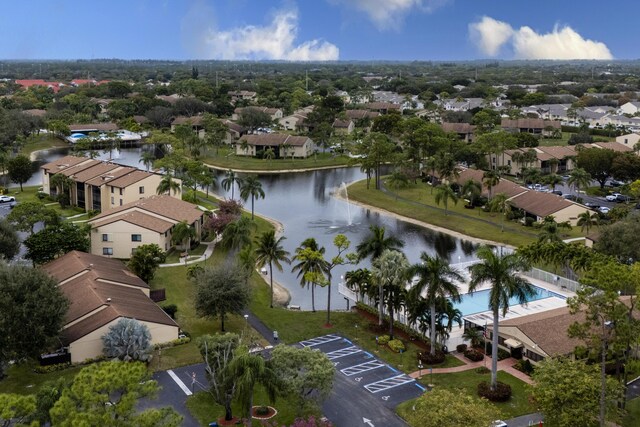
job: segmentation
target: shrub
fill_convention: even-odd
[[[121,318],[116,324],[111,326],[108,331],[102,338],[104,346],[104,354],[109,358],[116,358],[126,361],[136,360],[143,361],[148,361],[151,357],[152,350],[151,335],[148,327],[135,319]]]
[[[69,206],[70,204],[70,199],[68,194],[64,193],[57,195],[57,201],[63,209]]]
[[[528,359],[520,359],[514,366],[514,368],[530,376],[533,372],[534,371],[534,367]]]
[[[157,351],[157,349],[161,349],[168,348],[188,343],[191,341],[191,337],[186,337],[182,338],[179,338],[175,340],[165,343],[160,343],[155,345],[154,347]]]
[[[58,363],[60,364],[55,364],[44,366],[38,366],[34,367],[33,371],[36,373],[40,374],[44,374],[62,370],[69,368],[73,366],[71,363]]]
[[[464,356],[468,359],[475,362],[480,361],[484,359],[484,355],[478,351],[473,349],[469,349],[464,352]]]
[[[47,196],[47,194],[43,192],[38,192],[37,191],[36,196],[39,200],[42,200],[46,198]]]
[[[405,346],[401,340],[395,339],[394,340],[390,340],[388,343],[388,347],[393,351],[399,353],[404,352],[405,350]]]
[[[510,352],[507,351],[501,348],[498,348],[498,361],[503,360],[510,357]],[[486,345],[486,354],[491,356],[492,352],[492,342],[488,341]]]
[[[467,349],[467,345],[465,344],[460,344],[456,346],[456,349],[458,353],[464,353]]]
[[[532,227],[535,222],[535,219],[531,217],[525,217],[524,220],[524,225],[527,227]]]
[[[445,353],[437,349],[435,353],[436,354],[432,355],[428,352],[418,352],[418,360],[427,365],[431,365],[443,363],[445,359]]]
[[[491,390],[490,383],[485,381],[478,384],[478,394],[479,396],[487,399],[492,402],[505,402],[509,400],[512,394],[511,387],[507,384],[501,382],[497,382],[496,390]]]
[[[475,369],[475,372],[479,374],[487,374],[491,372],[492,371],[488,368],[484,366],[482,366]]]
[[[384,345],[388,344],[390,340],[390,336],[388,335],[377,336],[377,343],[380,345]]]
[[[101,212],[98,210],[90,210],[87,212],[88,218],[92,218],[98,215]]]
[[[265,416],[269,414],[269,408],[266,406],[259,406],[255,411],[256,415],[261,416]]]
[[[175,319],[175,315],[178,310],[178,308],[176,304],[170,304],[160,307],[173,319]]]

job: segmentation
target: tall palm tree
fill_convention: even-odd
[[[378,283],[379,283],[377,297],[380,310],[386,304],[390,318],[389,334],[393,339],[393,334],[394,312],[400,308],[405,302],[406,286],[408,282],[410,265],[404,254],[398,251],[386,249],[381,256],[374,261],[372,273]]]
[[[563,182],[562,178],[558,175],[556,173],[552,173],[548,175],[546,175],[543,179],[544,183],[551,186],[553,191],[555,191],[555,187],[559,184]]]
[[[574,187],[579,194],[580,188],[588,188],[591,182],[592,178],[590,174],[586,170],[582,168],[576,168],[571,171],[569,179],[567,180],[567,184]]]
[[[356,246],[356,251],[359,259],[361,260],[370,257],[372,261],[381,256],[384,251],[388,249],[395,250],[399,250],[404,247],[404,242],[396,237],[394,236],[385,236],[386,231],[385,228],[375,225],[371,225],[369,234],[361,243]]]
[[[229,367],[232,375],[236,380],[236,390],[239,402],[245,414],[247,420],[251,420],[251,412],[253,404],[254,387],[259,384],[262,385],[266,392],[270,403],[274,403],[277,395],[282,386],[282,381],[271,367],[270,362],[265,360],[261,354],[249,353],[247,349],[241,348],[236,350],[236,355],[232,360]]]
[[[289,252],[283,249],[281,242],[286,238],[284,237],[275,238],[275,230],[270,230],[261,234],[256,241],[256,260],[259,268],[261,268],[268,264],[269,266],[270,278],[271,296],[270,307],[273,308],[273,266],[275,265],[279,271],[284,271],[281,262],[291,263],[289,257]]]
[[[172,233],[171,239],[174,244],[180,244],[184,247],[187,254],[189,251],[191,239],[193,239],[196,235],[195,229],[189,225],[186,221],[181,221],[174,226]]]
[[[61,173],[56,173],[50,177],[50,187],[52,186],[56,188],[56,193],[59,195],[65,193],[65,186],[68,191],[69,196],[69,200],[71,203],[71,188],[74,182],[71,178]]]
[[[505,218],[511,211],[511,205],[509,202],[507,194],[503,193],[498,193],[489,203],[489,208],[491,212],[497,212],[501,213],[502,217],[501,228],[501,232],[505,231],[504,230],[504,224]]]
[[[473,179],[469,179],[464,182],[461,188],[461,196],[466,199],[468,199],[470,204],[473,205],[474,203],[481,194],[482,189],[482,185],[477,181]]]
[[[446,217],[448,214],[448,204],[450,200],[457,204],[459,197],[453,190],[450,185],[444,184],[440,184],[436,189],[435,201],[438,206],[441,202],[443,203]]]
[[[303,287],[307,286],[311,288],[312,304],[312,312],[316,312],[315,305],[315,287],[320,280],[324,280],[325,274],[328,274],[328,262],[324,259],[325,247],[319,247],[317,241],[313,238],[309,238],[304,240],[296,250],[293,260],[298,261],[298,263],[292,267],[292,272],[298,271],[297,277],[300,277],[300,285]]]
[[[179,182],[174,179],[173,175],[166,173],[162,178],[156,190],[156,194],[168,194],[172,191],[174,195],[179,191],[181,187]]]
[[[404,247],[404,242],[394,236],[385,237],[385,231],[384,227],[374,225],[370,225],[370,233],[361,243],[356,246],[356,252],[360,260],[370,257],[374,261],[381,256],[385,250],[398,250]],[[379,304],[379,325],[382,325],[383,308],[381,304]],[[383,294],[381,290],[379,294]]]
[[[572,227],[568,221],[558,223],[553,216],[547,216],[542,220],[540,227],[540,232],[538,236],[538,242],[562,242],[562,237],[560,233],[562,229],[571,229]]]
[[[265,194],[261,183],[256,175],[250,175],[241,182],[240,187],[240,196],[245,202],[251,197],[251,218],[254,219],[254,200],[257,198],[265,199]]]
[[[143,150],[140,156],[139,163],[141,163],[145,166],[147,171],[149,171],[155,159],[155,156],[153,152],[149,151]]]
[[[242,216],[237,220],[230,223],[226,226],[223,232],[221,242],[221,246],[228,249],[234,254],[243,248],[251,244],[251,235],[256,227],[255,222],[250,218],[246,216]]]
[[[444,259],[438,256],[433,257],[423,251],[420,256],[421,262],[411,266],[410,271],[411,276],[417,276],[418,280],[414,287],[410,291],[413,298],[419,298],[425,292],[425,299],[430,308],[431,322],[430,333],[431,347],[430,354],[435,355],[436,331],[436,303],[438,298],[450,298],[456,302],[460,301],[459,287],[453,281],[463,281],[461,274]]]
[[[500,180],[500,175],[497,171],[493,170],[488,170],[490,171],[485,171],[483,175],[483,184],[487,187],[489,194],[489,199],[491,199],[492,192],[492,188],[498,185]]]
[[[442,346],[444,346],[449,337],[455,323],[457,323],[458,327],[462,327],[463,321],[463,316],[461,311],[455,307],[450,299],[446,298],[438,298],[436,306],[437,306],[436,311],[437,312],[436,319],[436,343],[438,343]]]
[[[356,293],[356,299],[361,298],[365,295],[369,293],[369,289],[372,284],[372,278],[371,271],[365,268],[361,268],[354,270],[350,271],[345,274],[345,285]]]
[[[263,155],[263,160],[273,160],[275,157],[275,152],[273,148],[271,147],[267,148],[269,149],[264,150]]]
[[[468,341],[469,341],[472,347],[476,347],[480,345],[482,341],[483,336],[482,334],[478,329],[470,327],[465,330],[462,336],[463,340]]]
[[[516,253],[497,255],[489,246],[481,246],[475,254],[480,262],[469,267],[471,278],[469,285],[469,292],[474,292],[477,288],[486,283],[491,284],[488,307],[492,312],[493,318],[491,389],[495,390],[497,386],[497,365],[499,326],[499,319],[500,313],[504,316],[508,311],[511,298],[515,297],[520,304],[525,304],[535,293],[534,287],[527,281],[516,274],[529,268],[527,262]]]
[[[584,232],[586,228],[586,233],[588,233],[591,227],[599,225],[599,217],[597,213],[591,213],[586,211],[578,215],[577,225],[581,227],[581,231]]]
[[[236,183],[240,188],[243,181],[241,177],[237,175],[236,171],[230,169],[225,172],[225,176],[221,182],[222,187],[225,191],[229,191],[230,188],[232,193],[231,197],[232,201],[234,199],[234,195],[235,185]]]

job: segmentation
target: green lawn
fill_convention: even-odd
[[[300,170],[313,169],[322,167],[341,166],[349,165],[351,158],[341,155],[334,156],[329,153],[319,153],[306,159],[278,159],[268,160],[235,155],[232,149],[226,148],[220,150],[218,156],[212,153],[204,157],[202,161],[207,164],[221,168],[250,171],[253,170],[276,171],[281,170]]]
[[[8,194],[14,196],[17,202],[30,202],[34,201],[43,203],[57,211],[61,217],[67,217],[73,216],[85,213],[84,209],[76,207],[68,207],[63,209],[58,203],[46,198],[41,200],[36,197],[40,186],[31,186],[27,187],[23,187],[23,191],[21,193],[19,187],[11,187]],[[88,219],[85,215],[84,217],[80,217],[74,220]]]
[[[567,132],[562,132],[562,138],[558,139],[546,138],[542,138],[538,141],[540,146],[564,146],[568,145],[569,138],[575,133]],[[612,141],[616,139],[613,137],[608,137],[604,136],[594,135],[594,141]]]
[[[529,393],[527,389],[528,385],[522,381],[503,371],[498,371],[498,381],[511,385],[512,391],[512,397],[508,402],[500,403],[490,403],[496,406],[501,413],[504,419],[507,419],[535,412],[536,408],[529,403]],[[441,374],[433,374],[432,380],[427,369],[420,382],[425,385],[431,383],[436,387],[448,389],[463,389],[468,395],[477,396],[477,387],[480,382],[485,381],[490,381],[490,374],[479,374],[472,370],[457,373]],[[414,399],[398,405],[397,411],[401,417],[413,406]]]
[[[7,372],[7,376],[0,381],[0,393],[34,394],[45,382],[54,381],[61,377],[72,379],[83,367],[75,367],[59,371],[43,374],[36,373],[32,370],[37,364],[37,362],[29,362],[23,364],[10,366]]]
[[[622,427],[638,427],[640,424],[640,398],[636,398],[627,402],[626,407],[627,414],[624,418],[622,422]]]
[[[179,256],[183,251],[172,249],[167,254],[165,263],[169,264],[174,263],[178,263],[184,260]],[[198,256],[202,255],[205,251],[208,245],[200,244],[194,249],[189,251],[189,256]]]
[[[69,143],[65,141],[48,134],[42,134],[40,135],[36,135],[30,138],[28,142],[23,146],[21,150],[21,154],[29,156],[32,152],[45,149],[61,147],[69,147]]]

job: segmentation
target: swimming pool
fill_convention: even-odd
[[[464,316],[486,311],[490,310],[488,305],[490,289],[487,289],[468,294],[461,295],[461,303],[454,303],[455,308],[459,309]],[[527,302],[529,302],[551,297],[556,297],[566,299],[564,296],[548,290],[533,285],[536,294],[529,298]],[[514,297],[509,300],[509,306],[518,305],[519,303],[517,298]]]

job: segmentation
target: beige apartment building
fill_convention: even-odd
[[[148,327],[152,338],[152,344],[166,343],[178,338],[179,328],[177,323],[149,298],[149,285],[136,276],[121,261],[76,251],[72,251],[43,266],[42,269],[56,280],[59,288],[70,303],[62,333],[62,345],[70,355],[72,363],[82,362],[86,359],[100,357],[103,353],[102,336],[108,332],[109,328],[123,318],[135,319]]]
[[[89,221],[91,228],[91,253],[121,259],[128,259],[138,246],[145,244],[156,244],[162,249],[166,251],[173,247],[172,238],[172,232],[175,225],[185,220],[195,231],[195,242],[200,240],[204,214],[196,205],[165,195],[155,195],[144,199],[137,200],[101,213]]]
[[[43,191],[50,195],[54,195],[63,190],[50,185],[51,177],[57,174],[61,174],[69,178],[73,182],[69,191],[66,187],[64,191],[70,193],[70,203],[89,211],[93,210],[103,212],[156,194],[156,190],[163,176],[158,173],[143,171],[136,168],[115,163],[74,156],[67,156],[41,166]],[[180,200],[183,193],[179,190],[169,195]]]
[[[307,158],[313,154],[315,147],[314,142],[309,138],[305,136],[294,136],[286,134],[270,133],[271,134],[244,135],[236,145],[236,155],[257,156],[269,148],[274,150],[276,158],[292,157],[299,158]]]

